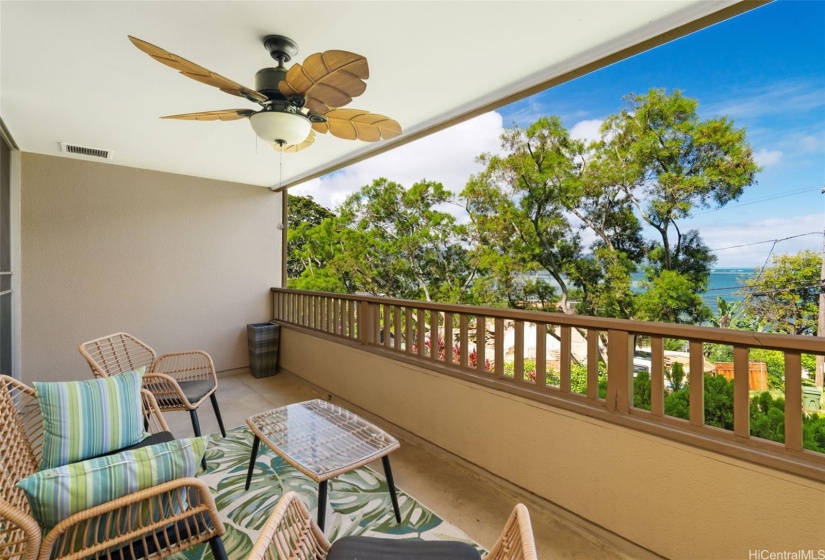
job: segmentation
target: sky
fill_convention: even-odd
[[[510,125],[528,126],[543,115],[558,115],[574,137],[593,140],[603,119],[625,107],[622,98],[629,93],[643,93],[652,88],[678,89],[699,101],[700,118],[729,116],[737,127],[744,127],[758,163],[764,168],[739,200],[718,210],[700,211],[680,223],[680,230],[696,229],[718,258],[716,267],[761,267],[771,255],[795,253],[805,249],[822,252],[825,217],[825,145],[825,0],[778,0],[754,10],[561,85],[289,190],[292,195],[311,195],[318,202],[334,210],[348,195],[381,176],[408,186],[421,179],[439,181],[456,194],[462,190],[469,176],[482,168],[475,160],[480,153],[500,151],[500,134]],[[457,206],[451,210],[461,219],[463,210]]]

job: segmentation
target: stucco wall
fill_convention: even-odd
[[[285,328],[282,332],[280,366],[376,415],[640,545],[669,558],[702,559],[748,559],[750,550],[792,551],[823,548],[822,529],[825,519],[825,485],[809,480],[631,430],[378,356],[361,350]]]
[[[248,366],[245,324],[270,319],[270,287],[280,285],[281,261],[280,245],[281,195],[264,188],[72,159],[24,153],[22,157],[21,204],[21,294],[22,380],[86,379],[91,373],[77,350],[78,343],[123,330],[150,344],[158,353],[198,348],[210,352],[219,371]]]

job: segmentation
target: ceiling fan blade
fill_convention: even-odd
[[[326,113],[327,123],[313,123],[313,129],[322,133],[330,132],[334,136],[345,139],[372,142],[397,136],[402,132],[400,124],[396,121],[386,116],[355,109],[334,109]]]
[[[246,118],[255,113],[257,111],[246,109],[229,109],[225,110],[220,110],[194,113],[174,115],[160,117],[164,119],[195,120],[200,121],[231,121]]]
[[[139,49],[158,61],[177,70],[185,76],[200,82],[217,88],[225,92],[242,97],[258,103],[266,102],[268,98],[264,95],[194,63],[140,39],[129,36],[130,41]]]
[[[306,107],[314,112],[324,114],[332,109],[344,106],[363,93],[367,87],[365,81],[369,76],[368,60],[360,55],[346,51],[332,50],[310,55],[302,64],[295,64],[289,70],[284,81],[280,82],[279,89],[284,96],[303,95],[307,96]]]
[[[312,145],[315,141],[315,132],[311,130],[307,137],[303,142],[297,144],[282,146],[276,144],[272,147],[277,151],[282,151],[288,153],[294,153],[302,150]]]

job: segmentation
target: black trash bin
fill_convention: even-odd
[[[248,344],[250,367],[252,375],[257,378],[267,377],[276,374],[278,357],[280,330],[280,324],[271,323],[256,323],[247,325]]]

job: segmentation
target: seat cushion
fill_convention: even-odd
[[[333,543],[326,560],[480,560],[480,553],[471,545],[466,543],[447,541],[428,541],[404,539],[394,539],[353,536],[340,538]]]
[[[210,393],[214,386],[213,382],[210,380],[196,380],[194,381],[182,381],[178,383],[186,398],[192,403],[196,402],[200,400]]]
[[[194,476],[204,455],[208,437],[177,440],[91,459],[51,469],[43,470],[21,480],[16,485],[24,491],[31,509],[31,514],[44,530],[44,534],[62,520],[78,512],[175,479]]]
[[[141,392],[143,368],[106,378],[69,382],[33,382],[43,419],[43,438],[41,470],[57,467],[119,450],[137,443],[145,437],[143,422]]]

